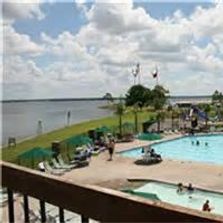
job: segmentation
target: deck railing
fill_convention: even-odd
[[[8,204],[9,222],[16,222],[14,210],[13,192],[20,192],[24,197],[24,222],[29,222],[29,206],[28,197],[30,196],[38,199],[40,202],[41,221],[46,223],[45,201],[59,207],[60,222],[64,222],[64,210],[68,210],[81,215],[81,222],[88,222],[89,218],[103,222],[152,222],[156,221],[165,222],[219,222],[223,220],[220,216],[215,215],[208,213],[204,213],[194,210],[190,210],[185,208],[167,204],[157,201],[152,201],[137,197],[113,190],[91,185],[79,185],[63,178],[54,176],[5,162],[0,163],[2,170],[2,186],[7,188],[8,192]]]

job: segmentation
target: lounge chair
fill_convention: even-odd
[[[89,161],[87,156],[85,155],[75,155],[73,159],[71,158],[69,154],[68,155],[68,159],[69,157],[70,164],[75,165],[76,165],[75,168],[82,167],[89,165]]]
[[[53,165],[55,169],[60,169],[61,170],[68,171],[71,169],[69,167],[61,166],[54,157],[52,160]]]
[[[75,168],[76,166],[76,164],[66,164],[61,155],[58,155],[58,158],[57,156],[59,164],[63,167],[65,167],[71,169]]]
[[[59,176],[64,174],[64,170],[54,169],[51,167],[48,161],[45,161],[44,164],[46,172],[47,172],[54,175],[58,175]]]
[[[177,128],[176,130],[175,128],[174,133],[179,134],[179,130]]]

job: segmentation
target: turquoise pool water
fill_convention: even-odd
[[[195,189],[195,191],[189,194],[186,190],[180,194],[176,192],[178,186],[174,185],[165,183],[157,182],[152,182],[154,181],[147,183],[143,186],[134,190],[135,192],[139,192],[150,193],[156,194],[161,201],[181,206],[194,209],[201,210],[203,205],[206,200],[209,200],[210,204],[211,205],[209,206],[215,208],[210,212],[213,213],[223,215],[223,193],[218,193]]]
[[[160,143],[154,144],[151,147],[164,158],[195,161],[204,162],[216,164],[223,164],[223,135],[206,135],[200,136],[185,137]],[[142,156],[142,148],[136,148],[127,151],[121,152],[121,155],[133,158],[137,158]],[[200,145],[196,145],[196,141],[200,141]],[[209,145],[205,145],[206,142]]]

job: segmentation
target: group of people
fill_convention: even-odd
[[[188,185],[189,186],[185,186],[181,183],[179,183],[177,189],[177,193],[181,193],[185,191],[185,190],[190,193],[193,193],[195,189],[190,182]],[[209,200],[206,200],[202,206],[202,211],[206,211],[210,212],[213,208],[214,207],[210,207],[210,203]],[[189,198],[192,198],[192,196],[189,196]]]
[[[162,159],[161,155],[156,153],[154,149],[149,146],[145,147],[142,148],[142,153],[144,153],[144,154],[149,156],[153,158],[156,158],[161,160]]]
[[[198,147],[200,145],[200,141],[198,140],[194,141],[196,142],[192,141],[191,140],[191,144],[194,145],[196,144]],[[205,142],[205,146],[208,146],[208,142]]]
[[[178,184],[177,193],[180,193],[185,191],[185,190],[189,192],[193,192],[194,190],[194,189],[191,183],[188,184],[188,186],[185,186],[181,183]]]

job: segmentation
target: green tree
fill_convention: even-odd
[[[150,90],[147,88],[141,85],[133,85],[128,91],[126,95],[126,106],[132,106],[136,104],[137,103],[142,106],[144,106],[149,99],[150,95]]]
[[[167,99],[167,94],[170,92],[164,88],[164,87],[160,85],[156,85],[153,90],[151,90],[141,85],[133,85],[128,91],[126,95],[126,106],[134,106],[137,102],[140,108],[141,108],[144,106],[152,105],[157,110],[158,110],[162,109]]]
[[[124,105],[121,100],[120,101],[117,105],[116,114],[118,115],[119,119],[119,131],[121,138],[122,136],[122,118],[125,110]]]
[[[113,97],[111,93],[106,93],[103,97],[103,99],[107,100],[108,103],[111,102],[115,101],[113,99]]]
[[[151,92],[152,103],[155,109],[158,110],[162,109],[162,108],[166,102],[167,98],[167,94],[170,92],[164,88],[164,87],[160,85],[156,85],[152,91]]]
[[[213,93],[212,97],[212,101],[215,102],[222,103],[223,101],[223,96],[222,92],[220,92],[217,90]]]
[[[135,103],[134,107],[133,108],[134,118],[135,128],[135,132],[137,135],[138,131],[138,114],[139,110],[140,106],[139,108],[139,103]]]

